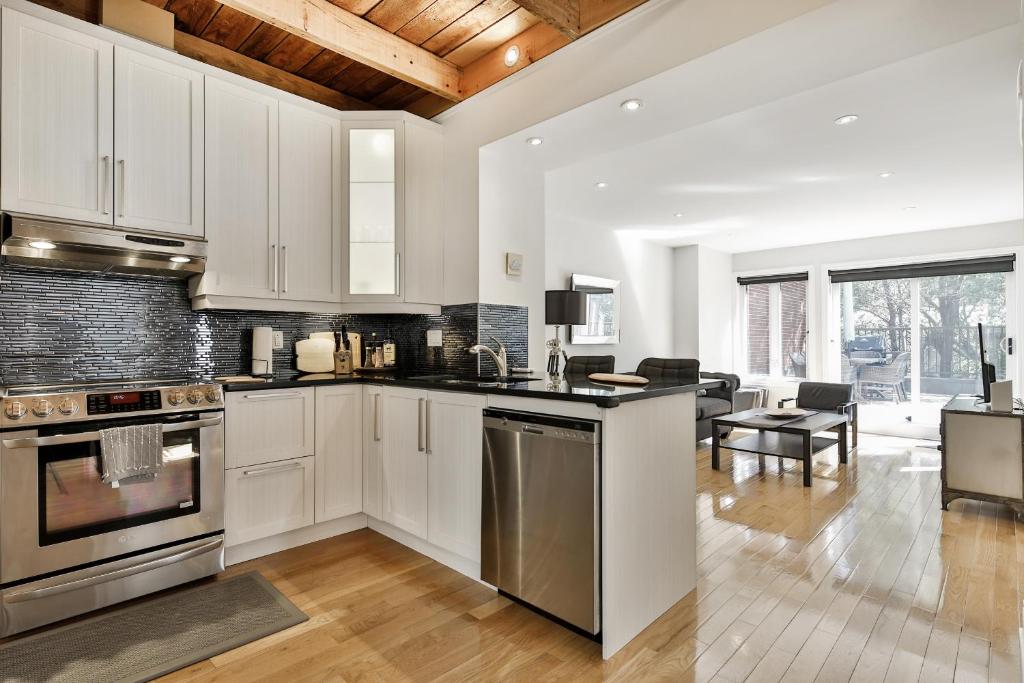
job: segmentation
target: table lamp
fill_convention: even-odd
[[[560,371],[560,359],[565,356],[560,340],[559,329],[561,325],[585,325],[587,321],[586,298],[584,292],[568,290],[547,290],[545,294],[545,325],[555,325],[555,333],[554,338],[547,341],[548,355],[547,372],[552,375],[558,375]]]

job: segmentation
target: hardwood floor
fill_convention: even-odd
[[[1024,573],[1024,528],[1007,509],[988,503],[957,500],[946,514],[939,511],[939,452],[896,439],[864,436],[847,466],[839,466],[834,448],[815,458],[813,488],[802,487],[799,462],[769,459],[766,474],[758,474],[757,457],[723,452],[723,472],[711,471],[709,448],[698,451],[698,587],[610,661],[602,662],[599,647],[500,597],[483,586],[367,529],[233,567],[228,575],[258,569],[312,618],[306,623],[172,674],[165,681],[620,681],[1021,681],[1020,581]]]

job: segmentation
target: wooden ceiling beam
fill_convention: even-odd
[[[570,38],[547,23],[540,22],[508,40],[464,68],[461,89],[463,97],[470,97],[514,73],[539,60],[571,42]],[[510,67],[504,63],[506,49],[513,45],[518,46],[520,55],[516,64]]]
[[[580,35],[584,35],[646,2],[648,0],[580,0]]]
[[[459,101],[464,98],[459,89],[462,72],[457,66],[325,0],[222,0],[224,4],[349,58],[453,101]]]
[[[581,0],[516,0],[517,4],[536,16],[542,21],[556,29],[574,41],[581,35]]]
[[[175,30],[175,49],[179,54],[263,83],[339,110],[376,110],[377,106],[306,79],[187,33]]]

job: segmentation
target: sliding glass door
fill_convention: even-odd
[[[832,271],[834,309],[838,315],[838,359],[840,380],[853,384],[860,407],[861,429],[870,432],[937,440],[941,407],[954,395],[981,394],[981,364],[978,327],[981,322],[988,361],[995,364],[999,380],[1009,376],[1008,294],[1012,277],[1013,258],[996,262],[988,260],[887,268]]]

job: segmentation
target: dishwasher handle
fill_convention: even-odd
[[[488,409],[483,412],[483,426],[485,430],[493,430],[516,433],[579,443],[600,443],[600,423],[597,422],[557,416],[528,414]]]

